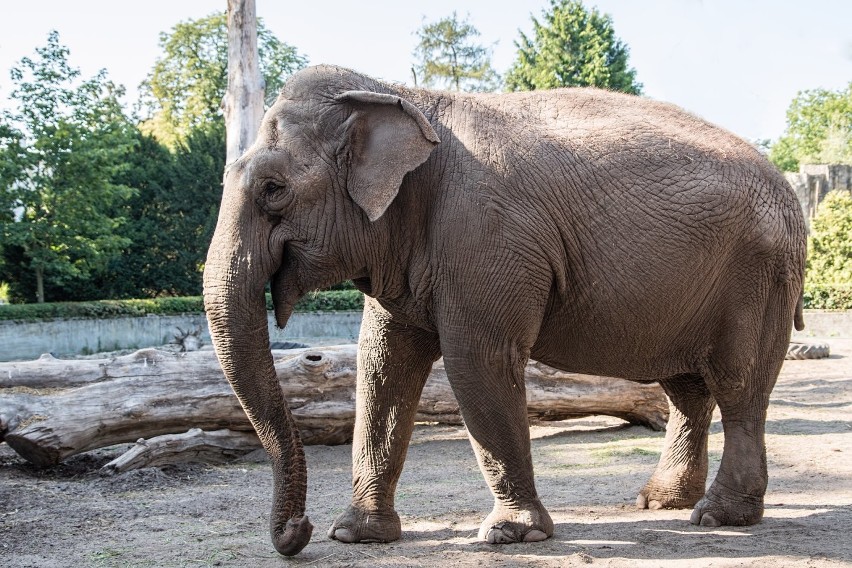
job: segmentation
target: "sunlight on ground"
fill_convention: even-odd
[[[731,537],[754,536],[749,533],[730,530],[715,530],[709,531],[705,530],[701,530],[696,527],[696,529],[689,531],[685,531],[669,529],[644,529],[650,532],[675,533],[674,534],[690,536],[722,536]]]
[[[636,545],[636,542],[628,541],[602,540],[585,540],[582,539],[578,540],[562,541],[568,544],[580,545],[587,546],[625,546]]]
[[[812,509],[798,509],[784,508],[782,505],[781,508],[767,508],[764,513],[764,518],[773,518],[784,519],[801,518],[818,515],[836,511],[833,509],[826,508]]]

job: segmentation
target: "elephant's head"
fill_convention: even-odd
[[[220,213],[204,270],[204,298],[213,343],[224,371],[272,460],[274,487],[271,533],[276,550],[285,555],[297,554],[309,541],[312,527],[304,515],[307,477],[301,439],[277,380],[270,351],[264,294],[265,286],[270,281],[278,326],[285,326],[296,302],[305,292],[368,273],[375,244],[406,174],[423,163],[439,140],[425,116],[409,102],[390,93],[387,87],[341,69],[322,67],[303,70],[289,79],[276,103],[265,113],[256,143],[226,170]]]

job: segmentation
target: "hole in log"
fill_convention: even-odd
[[[324,374],[332,363],[334,358],[328,358],[325,353],[314,351],[310,351],[302,354],[299,361],[301,368],[310,374],[318,377]]]
[[[304,368],[310,369],[314,372],[323,372],[329,363],[324,354],[319,352],[314,351],[305,353],[301,356],[301,362]]]

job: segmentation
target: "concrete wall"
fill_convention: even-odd
[[[0,322],[0,361],[32,359],[49,352],[57,356],[64,356],[127,349],[134,349],[162,345],[171,342],[179,328],[190,331],[200,325],[203,330],[202,339],[205,344],[210,344],[206,318],[203,314],[178,316],[153,316],[129,318],[83,319],[20,323],[12,322]],[[316,345],[357,342],[362,312],[337,312],[333,313],[297,313],[292,316],[285,330],[279,330],[270,315],[269,324],[271,341],[290,341]]]
[[[852,338],[852,310],[846,311],[805,310],[804,319],[806,328],[801,332],[793,331],[793,339],[797,339],[807,341],[808,338]]]

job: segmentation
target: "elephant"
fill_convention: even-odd
[[[271,459],[274,486],[270,528],[273,545],[283,555],[295,555],[309,542],[313,528],[305,513],[307,477],[304,453],[296,425],[276,379],[268,339],[265,291],[269,285],[277,324],[284,328],[296,303],[305,293],[351,279],[366,296],[358,348],[351,504],[334,521],[327,535],[344,543],[390,542],[402,536],[394,501],[422,389],[433,363],[441,356],[481,471],[495,501],[477,534],[488,543],[534,542],[553,536],[554,524],[536,492],[522,370],[530,358],[562,370],[660,384],[669,397],[671,412],[660,462],[636,498],[638,508],[693,508],[691,523],[704,526],[751,525],[762,519],[767,470],[764,430],[769,396],[781,368],[792,327],[803,328],[802,291],[806,250],[803,214],[794,192],[779,172],[751,144],[672,105],[637,96],[589,88],[489,94],[432,91],[383,82],[347,69],[322,64],[293,73],[265,115],[253,146],[226,168],[221,208],[204,269],[204,300],[213,343],[222,367]],[[719,471],[707,490],[708,430],[717,405],[723,418],[724,446]]]

